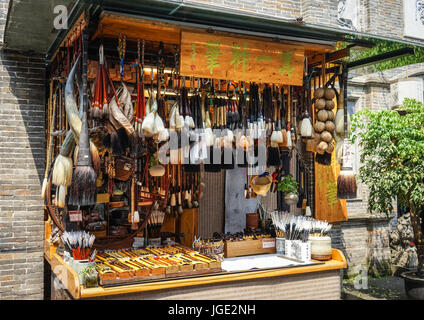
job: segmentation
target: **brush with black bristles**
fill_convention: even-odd
[[[88,35],[86,31],[83,31],[83,62],[82,66],[83,70],[83,85],[84,105],[83,103],[84,111],[82,121],[81,132],[79,142],[79,148],[77,165],[73,173],[72,181],[70,189],[69,201],[67,202],[71,205],[80,206],[96,205],[97,188],[96,181],[97,175],[94,169],[90,151],[90,145],[88,129],[87,109],[88,107],[87,84],[87,70],[88,48]]]
[[[348,129],[347,108],[346,104],[347,98],[347,81],[348,77],[347,68],[345,64],[343,64],[343,70],[342,74],[344,91],[343,95],[344,121],[345,140],[343,145],[343,149],[342,166],[339,175],[337,179],[337,198],[342,199],[351,199],[356,198],[357,194],[357,188],[356,179],[353,172],[352,158],[351,153],[350,146],[349,142],[347,138]]]
[[[268,155],[267,160],[267,167],[274,166],[279,167],[281,164],[279,145],[279,143],[283,142],[283,135],[279,128],[275,126],[275,119],[276,109],[274,106],[272,95],[270,86],[268,87],[267,94],[265,102],[268,108],[268,113],[269,123],[273,128],[272,134],[270,136],[270,143],[267,154]]]

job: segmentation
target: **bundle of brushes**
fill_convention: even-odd
[[[153,210],[148,220],[148,226],[147,224],[148,231],[150,238],[159,238],[160,236],[160,232],[165,216],[165,212],[160,210]]]
[[[322,237],[327,236],[332,227],[333,226],[326,221],[313,220],[312,223],[312,225],[310,233],[311,236]]]
[[[61,237],[61,239],[66,249],[73,258],[75,260],[84,260],[89,259],[93,260],[93,256],[95,255],[96,251],[95,249],[92,253],[92,248],[95,240],[95,236],[84,231],[80,231],[70,232],[65,231]]]
[[[331,228],[331,225],[324,221],[319,221],[309,217],[301,216],[296,216],[287,212],[273,212],[271,215],[272,221],[276,231],[277,236],[284,238],[288,240],[299,240],[303,242],[307,242],[310,235],[319,235],[323,236],[327,235]]]

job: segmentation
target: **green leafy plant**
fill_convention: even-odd
[[[283,177],[282,181],[278,183],[278,185],[277,190],[286,193],[291,193],[298,194],[299,184],[296,180],[291,179],[294,177],[290,174],[288,175]]]
[[[401,206],[409,208],[418,256],[418,275],[424,278],[424,241],[421,227],[420,218],[424,203],[424,104],[412,99],[405,99],[402,107],[403,113],[392,110],[383,110],[375,112],[365,108],[352,116],[352,129],[351,142],[354,143],[358,139],[361,150],[360,159],[363,165],[359,171],[359,179],[369,187],[368,207],[371,212],[382,212],[388,214],[393,211],[394,200],[398,202]]]
[[[349,62],[358,60],[374,56],[380,54],[400,49],[406,47],[414,47],[414,54],[393,59],[385,61],[372,65],[372,71],[381,71],[413,64],[424,62],[424,48],[422,47],[409,45],[402,43],[398,42],[379,39],[374,39],[365,37],[362,39],[372,41],[375,45],[371,48],[363,50],[352,49],[350,57],[347,59]],[[345,48],[348,44],[347,41],[340,44],[340,48]]]
[[[153,167],[154,166],[159,164],[159,161],[157,157],[157,154],[154,154],[151,158],[150,156],[149,164],[149,168]]]

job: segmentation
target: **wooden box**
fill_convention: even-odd
[[[213,261],[215,262],[211,262],[208,264],[208,268],[211,269],[221,269],[221,262],[219,261]]]
[[[180,232],[185,234],[183,238],[182,236],[181,243],[181,244],[187,247],[191,248],[194,241],[194,237],[198,235],[198,208],[193,208],[191,209],[184,209],[180,219]]]
[[[265,239],[250,240],[234,241],[226,241],[224,247],[224,257],[226,258],[242,256],[261,254],[266,254],[275,253],[276,251],[275,238],[267,238]]]
[[[107,236],[107,231],[105,230],[101,230],[103,231],[91,231],[90,233],[94,235],[95,235],[96,239],[102,238],[106,238]]]

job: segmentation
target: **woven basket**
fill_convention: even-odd
[[[250,181],[250,185],[251,185],[254,192],[259,195],[265,196],[268,192],[270,189],[272,183],[272,179],[271,176],[260,177],[257,175],[255,175],[251,177]]]

